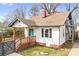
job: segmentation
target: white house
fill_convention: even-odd
[[[66,29],[66,25],[70,24],[68,23],[69,21],[69,17],[68,19],[69,13],[70,12],[64,12],[62,13],[55,13],[48,16],[47,17],[35,16],[31,18],[31,22],[32,21],[36,23],[32,25],[31,28],[33,29],[34,35],[35,37],[36,35],[36,42],[37,42],[42,45],[44,45],[50,47],[58,48],[62,46],[61,45],[67,41],[67,39],[69,39],[68,35],[69,37],[68,33],[69,35],[68,30],[70,28],[67,27]]]
[[[30,35],[30,37],[35,36],[36,38],[36,42],[41,45],[49,47],[60,48],[62,44],[66,42],[69,37],[68,35],[69,35],[68,31],[68,27],[66,25],[70,24],[68,23],[69,21],[69,17],[68,19],[69,15],[70,12],[66,11],[66,12],[57,13],[59,12],[49,15],[44,14],[46,13],[42,14],[44,16],[34,16],[29,20],[22,19],[18,19],[8,25],[11,27],[11,26],[14,27],[19,27],[23,28],[24,26],[25,30],[24,28],[25,37],[29,37]]]

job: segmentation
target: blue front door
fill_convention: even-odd
[[[30,35],[31,38],[34,34],[33,29],[30,29],[29,35]]]

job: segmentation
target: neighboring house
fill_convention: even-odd
[[[22,19],[18,19],[14,21],[9,24],[9,27],[17,27],[24,28],[25,38],[26,36],[26,38],[30,36],[30,37],[35,36],[36,38],[36,42],[41,45],[49,47],[60,48],[62,44],[64,44],[69,38],[69,33],[71,36],[70,32],[71,34],[71,28],[69,31],[69,27],[66,26],[69,25],[70,25],[69,18],[69,16],[70,12],[66,11],[67,12],[55,13],[50,15],[46,15],[46,11],[45,13],[43,12],[42,16],[34,16],[29,20]]]
[[[76,34],[78,40],[79,38],[79,23],[76,23],[76,28],[75,30]]]
[[[78,30],[79,32],[79,23],[74,24],[77,26],[75,27],[77,32]]]

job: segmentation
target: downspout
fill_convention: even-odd
[[[58,27],[59,29],[59,48],[60,46],[60,26]]]

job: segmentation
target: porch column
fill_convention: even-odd
[[[13,26],[13,38],[15,41],[15,28]]]
[[[25,37],[27,40],[28,43],[29,41],[29,27],[27,27],[26,26],[25,30],[24,34],[25,32]]]
[[[15,28],[13,26],[13,34],[14,46],[15,52],[16,50],[16,42],[15,39],[16,41],[15,36]]]

